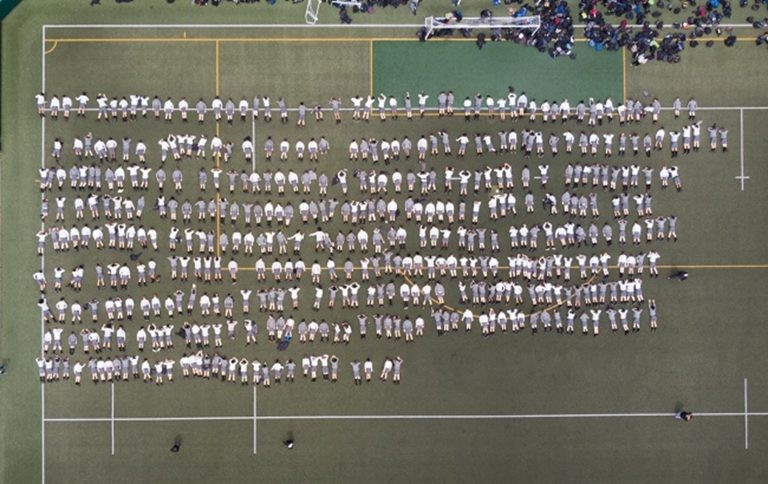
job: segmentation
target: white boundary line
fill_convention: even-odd
[[[748,418],[749,414],[748,409],[748,382],[747,378],[744,378],[744,422],[745,430],[744,428],[745,436],[745,440],[744,444],[745,446],[745,450],[749,450],[749,439]]]
[[[734,106],[730,107],[698,107],[697,110],[700,111],[717,111],[721,110],[725,111],[730,110],[768,110],[768,106]],[[664,111],[670,111],[674,109],[670,107],[662,107],[661,110]]]
[[[253,114],[253,109],[249,108],[249,110],[251,113],[251,121],[252,125],[251,132],[251,140],[253,144],[254,148],[254,152],[252,158],[252,171],[255,172],[256,170],[256,158],[255,154],[256,148],[256,120]]]
[[[253,421],[253,454],[257,453],[257,420],[268,420],[515,420],[540,419],[659,418],[675,417],[675,413],[536,414],[466,415],[331,415],[257,416],[256,386],[254,387],[253,416],[170,417],[114,417],[114,384],[112,383],[111,418],[45,418],[45,385],[41,383],[41,482],[45,483],[45,423],[111,422],[111,443],[112,455],[115,455],[114,428],[115,422],[194,421]],[[139,25],[133,24],[49,25],[42,26],[41,53],[41,62],[42,92],[45,92],[46,78],[45,53],[47,28],[55,29],[78,28],[90,29],[103,28],[117,29],[124,28],[283,28],[363,28],[420,28],[421,24],[332,25],[280,24],[149,24]],[[697,412],[696,417],[726,417],[743,416],[745,421],[745,449],[748,449],[748,416],[768,416],[768,412],[748,412],[747,393],[747,379],[744,378],[744,412]],[[731,110],[739,110],[743,128],[743,110],[768,110],[768,107],[700,107],[700,111]],[[45,117],[41,121],[41,167],[45,167]],[[741,139],[742,191],[743,187],[743,129],[741,129]],[[721,27],[752,27],[748,24],[722,24]],[[41,313],[41,340],[44,333],[44,320]],[[255,121],[252,117],[252,131],[255,140]],[[41,269],[44,270],[44,255],[41,259]],[[342,111],[351,111],[351,108],[342,108]],[[584,28],[584,25],[575,25],[576,28]],[[296,107],[288,111],[297,111]],[[429,112],[437,108],[428,108]],[[87,111],[97,111],[92,108]]]
[[[673,412],[662,412],[658,413],[582,413],[560,414],[472,414],[420,415],[275,415],[223,416],[157,417],[139,417],[91,418],[46,418],[46,423],[108,422],[112,421],[125,422],[154,422],[177,421],[263,421],[310,420],[526,420],[549,419],[601,419],[624,418],[673,418],[677,414]],[[768,412],[696,412],[695,417],[725,417],[768,416]]]
[[[45,384],[41,382],[41,483],[45,484],[45,423],[46,419],[45,414]],[[46,41],[46,26],[43,26],[41,40],[41,92],[45,92],[46,84],[46,65],[45,61]],[[45,122],[46,118],[42,116],[41,121],[41,161],[40,159],[41,168],[45,168]],[[42,342],[45,331],[45,325],[43,316],[41,311],[40,320],[40,338],[39,343]],[[41,256],[41,271],[44,272],[45,264],[45,255]],[[45,224],[41,220],[41,230],[44,230]],[[41,196],[41,203],[45,196],[44,192]],[[41,358],[43,353],[41,347]]]
[[[236,29],[241,28],[256,29],[260,28],[267,29],[283,29],[292,28],[303,29],[312,28],[323,29],[330,28],[353,29],[381,29],[404,28],[420,28],[424,26],[423,23],[405,24],[322,24],[318,25],[296,24],[166,24],[54,24],[45,26],[55,29],[140,29],[144,28],[148,29],[161,28],[165,29],[196,28],[223,29]],[[742,24],[746,27],[752,27],[751,24]],[[585,24],[580,24],[580,28],[584,28]]]
[[[111,455],[115,456],[115,390],[114,381],[111,384]]]
[[[768,110],[768,106],[721,106],[719,107],[698,107],[697,111],[733,111],[737,110],[744,111],[759,111]],[[426,107],[424,111],[431,112],[438,112],[438,107]],[[340,108],[340,112],[350,112],[354,111],[354,108],[346,107],[348,108]],[[99,108],[86,108],[85,112],[97,112]],[[298,112],[300,108],[287,108],[287,112]],[[671,107],[662,107],[661,111],[672,111],[675,109]],[[246,111],[252,114],[254,109],[249,107]],[[213,108],[206,108],[206,112],[213,112]],[[194,113],[195,109],[189,109],[187,113]],[[173,112],[180,112],[179,108],[174,108]],[[148,116],[147,120],[155,120],[154,117],[150,118]],[[51,108],[46,108],[45,111],[49,112]],[[405,108],[399,108],[399,111],[403,111]],[[253,120],[254,124],[257,121]]]
[[[745,176],[744,169],[744,108],[740,108],[739,110],[740,128],[739,126],[740,140],[740,175],[734,178],[740,180],[741,187],[741,191],[745,191],[745,180],[750,178],[749,176]]]
[[[317,25],[299,24],[46,24],[43,28],[60,29],[76,28],[91,29],[111,29],[172,28],[205,28],[226,29],[249,28],[286,29],[284,28],[315,29],[333,28],[338,29],[381,29],[404,28],[419,28],[424,27],[423,23],[389,24],[321,24]],[[740,24],[718,24],[722,28],[753,28],[752,24]],[[574,28],[585,29],[587,24],[574,24]],[[614,28],[620,24],[612,24]]]
[[[257,414],[257,387],[255,384],[253,387],[253,454],[256,455],[257,453],[257,419],[258,421]]]

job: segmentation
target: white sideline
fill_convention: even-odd
[[[111,384],[111,455],[115,456],[115,386],[113,381]]]
[[[673,412],[645,413],[582,413],[560,414],[451,414],[441,415],[437,414],[429,415],[259,415],[242,416],[200,416],[178,417],[123,417],[105,418],[95,417],[73,418],[69,417],[59,418],[45,418],[46,423],[106,422],[112,421],[127,422],[204,421],[272,421],[297,420],[524,420],[547,419],[582,419],[625,418],[672,418],[677,414]],[[695,412],[695,417],[727,417],[768,416],[768,412]]]
[[[738,110],[742,111],[747,110],[768,110],[768,106],[723,106],[721,107],[698,107],[696,111],[733,111]],[[431,112],[438,112],[438,107],[426,107],[424,111]],[[343,112],[352,112],[355,108],[338,108]],[[148,114],[147,119],[154,119],[151,108],[147,110]],[[97,112],[99,108],[86,108],[85,112]],[[298,112],[299,108],[287,108],[287,112]],[[669,107],[662,107],[661,111],[671,111],[675,108]],[[187,112],[193,114],[197,111],[191,107]],[[208,107],[205,112],[213,112],[213,108]],[[253,109],[249,107],[246,111],[252,113]],[[179,108],[174,108],[173,112],[180,112]],[[404,111],[404,107],[399,107],[398,111]],[[460,113],[455,117],[459,118],[464,114]],[[50,111],[50,108],[45,108],[46,113]],[[108,113],[111,113],[111,108],[107,108]],[[239,110],[237,110],[235,115],[239,116]],[[273,112],[278,110],[273,108]],[[259,111],[263,111],[262,107]],[[121,112],[118,108],[119,114]],[[414,111],[418,109],[417,107]]]
[[[739,126],[740,140],[740,175],[734,178],[740,180],[741,187],[741,191],[745,191],[745,186],[744,182],[751,177],[745,176],[744,169],[744,110],[742,107],[739,111],[740,127]]]
[[[256,145],[256,119],[251,115],[251,141],[254,147],[254,152]],[[255,172],[256,170],[256,158],[255,153],[253,153],[252,160],[252,171]],[[253,112],[253,110],[249,108],[250,111]]]
[[[45,384],[41,382],[41,483],[45,484],[45,388]],[[46,84],[46,65],[45,61],[46,41],[46,25],[42,27],[41,49],[41,92],[45,92]],[[45,125],[46,117],[41,117],[41,161],[40,159],[41,168],[45,168]],[[45,324],[43,315],[41,311],[40,320],[40,341],[42,342],[45,331]],[[45,255],[41,256],[41,271],[44,272],[45,264]],[[44,230],[45,224],[41,220],[41,230]],[[45,196],[45,194],[41,194],[41,203]],[[43,354],[41,347],[41,358]]]
[[[748,418],[749,414],[748,409],[748,382],[747,378],[744,378],[744,415],[745,437],[745,450],[749,450],[749,445]]]
[[[274,29],[297,28],[305,29],[310,28],[358,29],[422,28],[424,23],[390,24],[319,24],[314,25],[300,24],[49,24],[43,26],[44,28],[61,29],[75,28],[90,29],[100,29],[104,28],[117,29],[126,29],[159,28],[163,29],[174,28],[207,28],[226,29],[249,28],[270,28]],[[742,23],[734,24],[719,24],[718,26],[722,28],[752,28],[752,24]],[[574,24],[575,28],[582,29],[586,28],[586,24]],[[612,24],[613,27],[618,27],[618,24]]]
[[[257,453],[257,393],[257,385],[253,385],[253,418],[252,416],[253,421],[253,454],[256,455]]]
[[[46,484],[45,423],[111,422],[111,454],[115,455],[115,422],[194,421],[253,421],[253,454],[257,453],[257,421],[262,420],[473,420],[577,419],[626,418],[673,418],[674,413],[537,414],[463,415],[312,415],[257,416],[256,386],[253,390],[253,416],[169,417],[115,417],[114,400],[114,382],[112,386],[111,413],[110,418],[53,418],[45,416],[45,384],[41,383],[41,483]],[[322,28],[345,29],[365,29],[422,28],[422,23],[410,24],[393,24],[349,25],[327,24],[316,25],[298,24],[98,24],[77,24],[43,25],[41,43],[41,92],[46,92],[46,29],[180,29],[206,28],[225,29],[249,28],[253,29]],[[744,382],[744,412],[696,412],[697,417],[743,417],[745,428],[745,449],[748,449],[748,416],[768,416],[768,412],[749,412],[747,405],[747,378]],[[699,107],[700,111],[740,110],[742,126],[744,110],[768,110],[766,106],[736,107]],[[41,119],[41,167],[45,168],[45,139],[46,117]],[[743,159],[743,129],[741,133],[741,175],[742,191],[744,184]],[[724,28],[750,28],[751,24],[719,24]],[[40,326],[41,341],[45,331],[45,324],[41,313]],[[41,271],[45,269],[45,256],[41,260]],[[585,24],[575,24],[575,28],[584,29]],[[345,112],[351,112],[353,108],[340,108]],[[438,109],[430,107],[425,110],[432,112]],[[295,112],[299,108],[289,108],[288,111]],[[98,111],[95,107],[86,111]],[[41,221],[41,230],[46,226]],[[252,130],[256,129],[253,120]],[[665,111],[673,109],[664,107]]]

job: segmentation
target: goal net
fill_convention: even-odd
[[[425,18],[426,39],[432,36],[436,31],[443,30],[459,30],[484,29],[505,29],[528,30],[534,33],[540,28],[540,16],[510,17],[464,17],[459,20],[453,17],[448,16],[444,17],[435,17],[431,16]]]

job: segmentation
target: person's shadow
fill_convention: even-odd
[[[684,405],[682,402],[678,401],[675,405],[674,409],[674,413],[677,414],[683,410],[684,409]]]

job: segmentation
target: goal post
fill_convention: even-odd
[[[307,0],[307,5],[305,15],[305,23],[312,25],[316,24],[318,17],[319,10],[322,0]]]
[[[459,20],[455,18],[445,17],[435,17],[431,16],[425,18],[424,28],[426,29],[426,34],[425,38],[430,38],[437,30],[446,30],[499,29],[529,30],[534,34],[540,27],[540,16],[510,17],[464,17]]]
[[[305,20],[307,24],[314,25],[318,20],[319,9],[321,4],[324,0],[308,0],[307,7],[305,14]],[[360,0],[330,0],[328,3],[339,9],[347,7],[360,9],[363,5]]]

